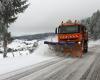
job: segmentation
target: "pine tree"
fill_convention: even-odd
[[[96,25],[100,17],[99,18],[100,14],[100,11],[98,10],[97,12],[93,14],[90,21],[90,25],[89,25],[91,28],[90,27],[91,33],[92,34],[96,33],[95,32],[95,30],[94,30],[97,26]]]
[[[27,0],[0,0],[0,31],[3,37],[3,41],[4,53],[3,57],[7,57],[7,45],[9,41],[7,40],[11,40],[8,38],[9,31],[8,33],[8,29],[11,23],[16,22],[14,21],[18,18],[17,15],[18,13],[22,13],[23,12],[28,8],[29,4],[27,4]],[[10,35],[9,37],[11,37]]]
[[[94,39],[99,39],[100,37],[100,11],[98,9],[97,12],[93,13],[94,14],[90,17],[86,19],[84,19],[80,22],[82,22],[82,24],[86,25],[91,37]]]

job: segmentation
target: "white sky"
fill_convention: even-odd
[[[93,13],[99,9],[100,9],[100,0],[29,0],[30,5],[27,10],[23,13],[19,15],[19,16],[15,23],[12,24],[9,30],[11,31],[13,36],[16,36],[28,34],[32,34],[48,32],[54,32],[55,27],[56,27],[60,24],[62,20],[67,21],[65,20],[72,19],[72,20],[79,19],[77,20],[81,19],[91,16],[92,14]]]

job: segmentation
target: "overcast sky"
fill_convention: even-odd
[[[60,24],[62,20],[65,21],[69,19],[75,20],[76,19],[80,20],[81,19],[91,16],[92,14],[93,13],[99,9],[100,9],[100,0],[29,0],[30,5],[24,13],[20,14],[18,18],[15,23],[13,23],[9,29],[9,32],[10,30],[13,36],[17,36],[29,34],[34,34],[48,32],[53,32],[55,28],[56,27]]]

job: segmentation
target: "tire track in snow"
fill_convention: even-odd
[[[51,59],[37,64],[26,67],[22,69],[10,72],[6,74],[0,75],[0,80],[17,80],[22,77],[26,76],[33,73],[46,67],[54,64],[58,62],[63,60],[63,58],[60,58],[56,57],[58,58],[53,58]]]
[[[84,55],[83,58],[79,59],[81,58],[71,58],[68,62],[68,59],[66,62],[66,59],[62,61],[47,67],[43,69],[32,74],[27,76],[20,79],[18,80],[70,80],[68,79],[72,80],[76,80],[80,79],[85,72],[90,66],[94,60],[95,58],[92,51],[92,54],[90,51],[89,53]],[[82,72],[81,75],[79,74],[80,70]],[[91,59],[93,60],[90,62],[90,64],[88,64]],[[74,78],[71,78],[72,77]]]
[[[32,74],[27,76],[20,79],[18,80],[45,80],[46,77],[45,76],[52,72],[57,70],[58,71],[62,69],[65,67],[67,66],[64,64],[68,64],[68,65],[73,63],[78,60],[76,59],[65,59],[61,61],[56,63],[57,64],[54,64],[43,69]],[[61,68],[61,69],[60,69],[60,68]]]

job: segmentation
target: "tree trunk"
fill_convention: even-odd
[[[3,43],[4,51],[3,57],[6,58],[7,56],[7,37],[5,32],[4,37]]]

